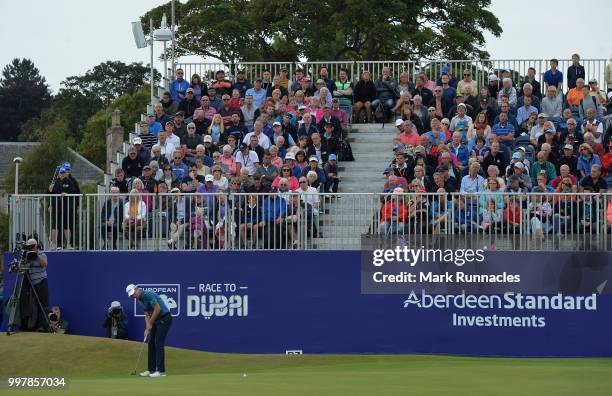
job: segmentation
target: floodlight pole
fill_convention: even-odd
[[[154,104],[154,80],[155,82],[154,75],[154,44],[153,25],[153,21],[150,17],[150,96],[151,106],[155,105]]]
[[[175,24],[175,0],[171,0],[171,28],[172,36],[171,67],[171,79],[175,79]]]
[[[18,189],[19,175],[19,171],[20,161],[15,161],[15,179],[14,194],[16,198],[18,195]]]
[[[166,89],[170,88],[166,85],[168,81],[167,76],[168,78],[167,72],[168,74],[167,63],[167,54],[166,49],[167,51],[167,45],[165,39],[163,42],[163,48],[164,68],[164,83],[163,85],[165,89]]]

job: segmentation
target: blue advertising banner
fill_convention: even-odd
[[[593,276],[592,292],[572,293],[568,291],[543,294],[526,294],[518,290],[495,294],[471,294],[467,291],[453,290],[446,294],[437,294],[418,288],[396,294],[362,294],[361,252],[357,251],[232,251],[220,252],[48,252],[50,305],[60,305],[64,317],[70,322],[69,333],[93,336],[106,336],[102,323],[112,300],[119,300],[129,317],[130,339],[141,340],[145,324],[141,313],[125,293],[125,285],[134,283],[160,294],[167,303],[174,318],[167,342],[172,346],[219,352],[262,353],[285,353],[290,350],[308,353],[404,353],[527,356],[573,356],[612,357],[612,299],[600,277]],[[487,260],[506,263],[507,269],[526,258],[541,255],[540,262],[563,267],[575,262],[573,253],[553,252],[487,252]],[[588,257],[589,253],[581,253],[592,267],[594,259],[604,261],[593,269],[598,272],[612,263],[610,254]],[[15,277],[5,269],[5,301],[9,298]]]

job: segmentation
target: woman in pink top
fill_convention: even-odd
[[[281,178],[286,178],[288,181],[288,187],[290,191],[295,191],[300,187],[298,179],[294,176],[291,167],[286,164],[280,168],[280,172],[278,176],[274,179],[272,183],[272,187],[277,188]]]
[[[269,152],[270,152],[272,164],[278,168],[280,170],[283,164],[283,160],[282,158],[278,156],[278,147],[274,145],[270,147]]]
[[[227,145],[226,144],[223,148],[223,153],[220,159],[221,164],[226,166],[228,170],[228,175],[231,176],[235,176],[236,174],[236,165],[235,158],[232,154],[232,150],[231,146]]]
[[[438,166],[442,164],[442,159],[441,159],[443,151],[444,152],[446,152],[450,153],[452,165],[456,167],[460,165],[461,164],[458,160],[455,154],[451,152],[445,144],[441,143],[438,147],[438,153],[437,151],[438,158],[437,162]]]

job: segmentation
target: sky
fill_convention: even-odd
[[[0,35],[3,39],[0,54],[0,68],[15,58],[29,58],[34,62],[55,93],[66,76],[82,74],[96,65],[107,60],[120,60],[126,63],[139,62],[148,63],[149,49],[136,49],[131,29],[131,22],[136,20],[149,9],[167,2],[167,0],[139,0],[135,1],[115,0],[95,1],[73,0],[21,0],[17,3],[0,0],[0,11],[3,21],[0,25]],[[578,2],[566,0],[543,1],[525,0],[493,0],[489,8],[499,19],[503,32],[500,38],[487,34],[486,48],[493,59],[531,59],[568,58],[576,51],[584,58],[602,58],[609,59],[612,54],[612,25],[605,19],[612,15],[612,0],[585,0]],[[161,49],[161,43],[156,43],[156,55]],[[162,63],[156,62],[157,70],[163,70]],[[198,61],[196,57],[189,57],[189,61]]]

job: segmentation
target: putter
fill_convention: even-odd
[[[141,345],[136,364],[132,373],[130,374],[133,375],[137,375],[137,368],[140,362],[143,350],[147,340],[148,336],[145,336]]]

